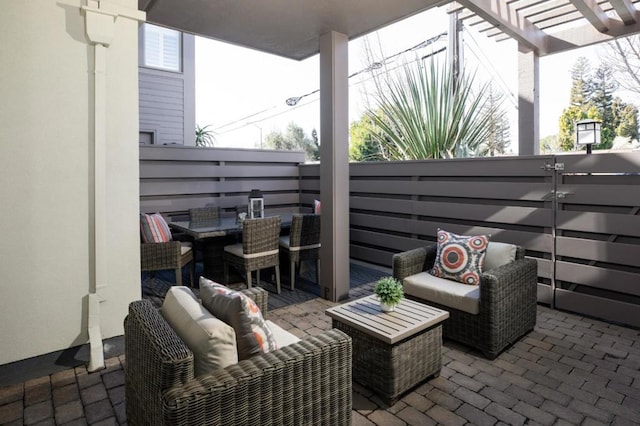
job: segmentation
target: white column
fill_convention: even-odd
[[[336,302],[348,297],[349,289],[349,175],[348,152],[348,39],[346,35],[330,31],[320,37],[320,113],[321,117],[320,152],[320,196],[322,204],[321,239],[321,275],[322,297]]]
[[[540,151],[539,148],[539,56],[533,51],[529,50],[523,46],[519,46],[518,61],[519,120],[519,155],[538,155]]]

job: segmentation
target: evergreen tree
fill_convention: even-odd
[[[626,137],[637,141],[639,137],[638,126],[638,110],[636,106],[631,104],[627,104],[623,102],[618,98],[615,98],[613,104],[613,108],[615,117],[616,133],[619,136]]]
[[[595,72],[591,81],[592,92],[590,97],[592,104],[596,106],[602,121],[601,126],[601,142],[597,148],[602,149],[610,148],[616,135],[616,125],[614,117],[613,102],[613,94],[618,87],[617,83],[613,78],[612,70],[604,64],[601,64]]]
[[[570,94],[570,105],[580,107],[587,104],[589,102],[591,93],[590,64],[587,58],[583,57],[578,57],[570,72],[571,74],[572,84]]]
[[[483,108],[483,112],[486,118],[485,124],[489,127],[489,132],[486,139],[479,145],[477,154],[480,156],[492,156],[504,154],[507,148],[510,144],[509,129],[509,124],[506,111],[502,107],[504,96],[502,93],[496,91],[493,85],[489,84],[487,95],[487,101]]]

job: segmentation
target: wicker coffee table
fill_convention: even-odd
[[[333,327],[343,331],[351,337],[353,351],[352,370],[354,380],[370,388],[380,395],[387,404],[393,405],[400,395],[431,376],[438,376],[441,368],[442,360],[442,321],[449,317],[449,312],[404,298],[396,307],[394,312],[386,313],[382,312],[378,301],[373,295],[327,309],[326,314],[332,318]]]

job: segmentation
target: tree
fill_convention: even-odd
[[[312,136],[315,132],[314,140],[313,140],[306,136],[303,129],[299,126],[292,122],[287,127],[284,134],[278,131],[273,131],[267,135],[265,143],[267,148],[284,151],[293,150],[300,150],[305,152],[305,157],[307,161],[313,161],[319,159],[319,145],[317,136],[317,132],[313,129]]]
[[[213,147],[215,142],[215,133],[211,130],[206,130],[211,125],[207,125],[201,128],[198,124],[196,124],[195,135],[195,145],[198,147]]]
[[[482,109],[486,102],[487,84],[482,85],[474,92],[474,74],[461,73],[456,82],[447,64],[438,65],[433,58],[428,63],[423,65],[422,61],[404,65],[398,73],[386,78],[378,84],[376,96],[377,109],[369,111],[376,125],[373,133],[375,140],[387,150],[391,159],[397,160],[450,158],[458,156],[466,150],[473,151],[488,137],[489,128],[484,121]]]
[[[370,112],[365,112],[361,117],[359,121],[351,122],[350,129],[349,157],[351,161],[356,161],[360,162],[367,161],[377,161],[386,160],[381,144],[377,141],[374,134],[375,130],[375,121]]]
[[[640,94],[640,36],[636,35],[625,38],[616,39],[608,44],[601,59],[612,71],[614,77],[621,87],[630,91]]]
[[[580,107],[588,103],[590,99],[591,91],[590,64],[587,58],[583,57],[578,57],[570,72],[571,74],[572,84],[570,92],[570,104],[573,106],[578,106]]]
[[[636,106],[622,102],[619,98],[615,98],[613,104],[613,108],[615,116],[616,132],[618,136],[626,137],[637,141],[639,137],[638,126],[638,109]]]
[[[598,110],[601,118],[601,142],[598,148],[603,149],[610,148],[616,135],[616,126],[613,108],[613,94],[618,87],[617,83],[613,78],[612,70],[607,65],[601,64],[596,70],[591,80],[590,85],[592,89],[590,96],[590,100]]]
[[[494,87],[490,84],[487,93],[487,101],[483,109],[483,113],[485,117],[485,122],[489,129],[487,137],[479,146],[477,154],[480,156],[492,156],[504,154],[507,148],[510,144],[509,131],[509,123],[507,113],[502,107],[504,96],[501,92],[497,92]]]

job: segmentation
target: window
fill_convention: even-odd
[[[144,66],[179,72],[181,69],[181,32],[149,24],[144,24]]]

